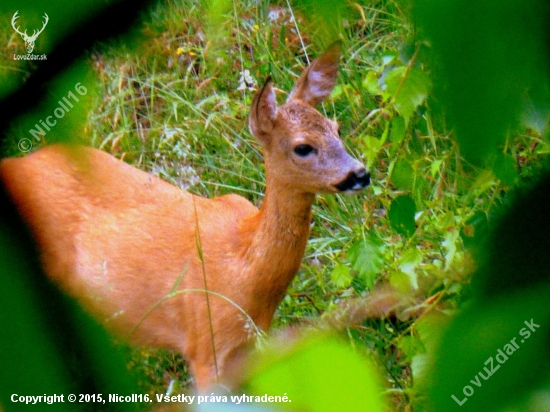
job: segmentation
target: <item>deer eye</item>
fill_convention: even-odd
[[[296,146],[294,149],[294,153],[301,157],[305,157],[312,153],[317,151],[310,145],[308,144],[303,144]]]

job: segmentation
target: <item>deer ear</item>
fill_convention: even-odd
[[[249,127],[252,134],[264,144],[267,136],[272,130],[274,126],[277,114],[277,108],[276,97],[273,88],[273,83],[269,77],[261,90],[257,92],[254,98],[249,119]]]
[[[336,42],[331,46],[319,57],[310,64],[305,70],[299,78],[289,96],[288,101],[295,100],[300,100],[312,106],[315,106],[324,100],[332,91],[336,83],[339,61],[341,54],[341,46],[340,42]]]

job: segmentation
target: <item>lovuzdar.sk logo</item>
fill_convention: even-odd
[[[21,36],[25,43],[26,55],[18,55],[14,54],[14,60],[45,60],[47,59],[45,54],[39,55],[32,54],[34,49],[36,40],[38,37],[44,30],[49,20],[48,16],[45,12],[43,17],[44,19],[43,24],[41,29],[37,30],[33,30],[32,36],[27,34],[27,29],[22,32],[17,24],[18,15],[19,11],[16,11],[13,16],[11,21],[13,29]]]

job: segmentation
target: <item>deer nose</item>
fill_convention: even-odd
[[[336,189],[342,192],[355,192],[361,190],[370,184],[370,173],[364,168],[362,168],[357,171],[353,171],[349,173],[347,177],[341,182],[335,185]]]

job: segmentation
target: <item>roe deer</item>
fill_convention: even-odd
[[[356,192],[369,185],[370,177],[363,164],[348,155],[338,134],[337,124],[321,115],[314,107],[329,95],[336,81],[341,48],[333,46],[307,68],[299,78],[286,103],[278,108],[271,80],[254,97],[249,122],[250,131],[263,145],[267,181],[265,198],[260,211],[244,198],[234,194],[208,199],[193,195],[131,166],[99,150],[58,145],[48,146],[26,157],[6,159],[0,163],[0,178],[37,242],[45,273],[109,326],[138,344],[169,348],[180,351],[188,363],[198,389],[205,392],[211,384],[232,384],[231,369],[239,363],[251,341],[250,320],[261,330],[268,330],[276,309],[300,266],[309,234],[312,204],[316,193]],[[184,292],[162,300],[176,289]]]

